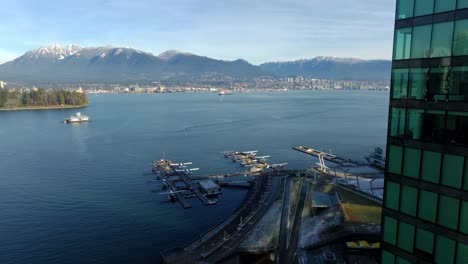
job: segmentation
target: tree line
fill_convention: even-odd
[[[86,105],[88,101],[86,94],[82,93],[78,93],[74,91],[58,90],[45,90],[40,88],[28,91],[23,91],[16,89],[11,90],[5,89],[0,89],[0,108],[12,108],[42,106],[79,106]]]

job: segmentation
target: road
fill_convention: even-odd
[[[280,231],[278,241],[278,247],[276,253],[276,263],[281,263],[280,260],[286,258],[288,245],[288,235],[289,231],[288,229],[289,225],[290,213],[291,188],[291,178],[287,177],[286,180],[284,190],[282,211],[280,225]]]
[[[303,217],[302,217],[305,205],[307,201],[310,186],[310,182],[303,179],[302,186],[298,200],[298,204],[296,208],[296,214],[295,212],[294,222],[292,226],[288,250],[288,255],[285,263],[293,263],[296,253],[298,242],[299,244],[301,226]]]

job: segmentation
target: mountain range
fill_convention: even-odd
[[[280,76],[299,76],[319,78],[323,79],[356,80],[390,80],[391,61],[385,60],[366,60],[351,58],[323,57],[315,57],[317,58],[285,62],[272,62],[261,64],[260,67],[267,71]]]
[[[269,62],[257,66],[241,59],[233,61],[219,60],[175,50],[170,50],[157,55],[130,48],[115,47],[109,46],[83,48],[77,45],[60,46],[55,44],[30,51],[12,61],[0,65],[0,80],[34,83],[69,82],[103,82],[179,80],[190,80],[202,78],[206,80],[228,79],[241,80],[250,80],[256,77],[267,76],[277,77],[284,76],[299,76],[330,79],[379,80],[388,80],[390,76],[391,61],[348,59],[330,57],[317,57],[313,59],[288,62]]]

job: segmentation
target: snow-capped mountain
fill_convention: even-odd
[[[0,79],[27,82],[107,82],[136,81],[140,80],[149,81],[157,81],[168,78],[177,79],[198,78],[203,75],[236,78],[249,78],[267,74],[264,70],[245,61],[227,61],[217,60],[180,51],[170,50],[156,56],[150,53],[130,48],[108,46],[83,48],[76,45],[61,46],[57,45],[51,45],[27,52],[22,56],[0,66]]]
[[[9,81],[30,82],[110,82],[133,81],[187,80],[198,79],[203,76],[212,81],[222,78],[250,79],[261,76],[299,76],[328,79],[354,80],[389,80],[390,76],[391,62],[383,60],[365,60],[350,58],[322,57],[286,62],[271,62],[256,66],[242,59],[231,61],[218,60],[177,50],[169,50],[156,56],[150,53],[130,48],[108,46],[98,47],[81,47],[77,45],[60,46],[55,44],[26,52],[23,56],[4,64],[0,65],[0,79]]]
[[[63,59],[78,52],[82,49],[79,45],[73,45],[75,44],[65,46],[61,46],[56,44],[53,44],[53,45],[41,47],[35,50],[30,51],[25,54],[24,57],[31,59],[52,58],[59,59]]]

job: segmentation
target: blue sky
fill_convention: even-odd
[[[177,49],[215,58],[230,60],[242,58],[256,64],[271,61],[281,61],[322,56],[355,57],[367,59],[391,59],[395,0],[218,0],[77,0],[73,1],[59,0],[40,1],[34,0],[0,0],[0,35],[3,36],[0,42],[0,63],[14,59],[29,50],[54,43],[63,44],[78,44],[82,46],[102,46],[106,45],[130,47],[158,54],[169,49]]]

